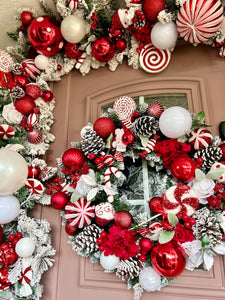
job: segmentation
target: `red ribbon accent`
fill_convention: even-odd
[[[27,130],[27,131],[31,131],[29,132],[33,131],[32,126],[31,124],[27,124],[27,118],[28,117],[24,116],[20,123],[20,126]]]
[[[22,276],[19,281],[21,285],[22,283],[22,281],[25,280],[25,281],[28,285],[31,281],[31,279],[30,279],[26,276],[26,272],[27,273],[32,270],[30,269],[32,268],[28,267],[24,270],[24,273],[22,270],[21,275]]]

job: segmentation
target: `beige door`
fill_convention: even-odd
[[[225,120],[225,65],[224,60],[220,58],[216,50],[207,46],[200,46],[196,48],[183,44],[176,48],[168,68],[164,71],[156,75],[152,75],[140,70],[133,70],[125,64],[121,65],[116,72],[110,72],[107,68],[93,71],[84,78],[76,71],[72,72],[59,82],[52,85],[56,99],[55,122],[53,130],[57,138],[47,156],[54,159],[62,154],[65,149],[70,147],[70,141],[79,141],[80,129],[89,121],[93,122],[100,114],[102,106],[112,103],[119,95],[141,96],[168,93],[186,93],[190,111],[198,112],[203,109],[206,114],[208,122],[214,125],[213,134],[217,133],[219,122]],[[60,300],[69,299],[84,300],[93,299],[106,300],[118,299],[122,300],[133,299],[132,291],[128,291],[126,284],[113,274],[106,274],[99,265],[93,264],[77,255],[72,251],[71,247],[67,242],[67,237],[61,225],[61,220],[57,211],[49,207],[38,207],[34,212],[36,216],[48,219],[53,227],[53,242],[57,252],[55,266],[44,276],[43,283],[45,287],[43,300]],[[198,271],[192,272],[186,271],[169,286],[153,294],[145,292],[142,299],[174,299],[197,299],[201,300],[212,299],[225,299],[225,280],[224,276],[225,264],[224,258],[217,256],[213,269],[209,272]]]

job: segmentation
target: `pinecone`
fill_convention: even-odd
[[[21,75],[22,74],[21,70],[22,66],[20,63],[17,63],[13,64],[12,68],[12,72],[16,75]]]
[[[214,147],[212,146],[199,150],[195,153],[194,158],[202,157],[204,161],[201,166],[201,167],[203,170],[207,170],[211,168],[212,165],[216,162],[221,160],[223,155],[223,153],[220,147]]]
[[[195,239],[197,239],[201,240],[203,236],[207,234],[210,240],[211,244],[212,247],[217,245],[220,241],[222,239],[222,235],[220,231],[220,227],[216,217],[211,215],[209,210],[205,207],[194,213],[193,216],[196,220],[196,224],[192,227],[192,229],[194,233]]]
[[[138,136],[142,135],[150,137],[154,134],[159,130],[159,126],[158,119],[157,121],[154,117],[148,116],[142,116],[135,121],[134,124],[131,129],[134,134],[134,135]]]
[[[93,129],[89,128],[88,128],[82,136],[81,143],[82,150],[87,157],[90,153],[95,153],[93,154],[97,155],[105,148],[105,144],[102,138],[99,136],[97,134]]]
[[[140,273],[143,268],[143,263],[139,261],[139,259],[135,257],[125,260],[121,260],[116,266],[116,275],[122,278],[122,280],[126,280],[127,281],[134,278],[135,277],[139,276]]]
[[[85,227],[83,231],[77,235],[76,239],[72,246],[73,250],[82,255],[83,254],[87,256],[92,252],[97,251],[98,251],[98,246],[97,241],[96,243],[98,237],[99,237],[102,230],[96,224],[92,224],[90,225]]]
[[[17,86],[11,91],[12,96],[15,98],[19,99],[24,97],[25,96],[25,92],[24,91],[21,87]]]

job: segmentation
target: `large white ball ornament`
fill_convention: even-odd
[[[28,237],[24,237],[19,240],[16,245],[15,250],[18,256],[23,257],[30,257],[33,253],[35,249],[35,245],[34,241],[30,238]]]
[[[78,43],[82,40],[86,33],[86,27],[85,23],[82,19],[75,15],[70,15],[66,17],[65,17],[62,22],[61,25],[61,31],[63,38],[67,41],[71,43]]]
[[[153,27],[151,33],[151,41],[153,45],[157,48],[162,50],[164,49],[168,49],[174,46],[176,43],[178,35],[177,30],[175,23],[171,21],[165,24],[160,23],[162,22],[157,22]]]
[[[100,263],[103,268],[108,271],[110,271],[114,270],[116,266],[120,261],[120,259],[114,255],[105,256],[103,251],[103,253],[101,255],[100,259]]]
[[[48,67],[49,61],[48,57],[47,57],[43,55],[37,55],[34,60],[34,62],[37,68],[41,70],[45,70]]]
[[[151,291],[155,291],[159,289],[160,288],[161,280],[160,275],[156,272],[155,271],[152,267],[147,267],[142,270],[139,276],[139,282],[143,289],[150,292]]]
[[[15,196],[11,195],[6,195],[8,196],[0,196],[0,224],[7,224],[14,220],[19,214],[20,210],[20,204],[18,200]]]
[[[25,183],[27,178],[28,172],[28,167],[27,163],[23,157],[18,153],[15,151],[8,149],[3,149],[0,149],[0,195],[10,195],[12,194],[22,187]]]
[[[183,135],[191,129],[192,123],[192,119],[191,115],[188,110],[182,107],[177,106],[173,106],[165,110],[160,117],[159,122],[159,128],[163,134],[167,137],[172,138],[178,138]]]

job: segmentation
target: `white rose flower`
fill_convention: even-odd
[[[23,115],[15,109],[15,107],[13,103],[11,103],[9,104],[4,106],[3,109],[2,115],[4,118],[8,123],[16,124],[20,124],[21,120],[22,122]]]
[[[78,181],[76,186],[76,190],[79,194],[83,195],[87,195],[90,190],[91,190],[92,186],[86,183],[83,177],[83,174]],[[95,174],[93,170],[91,169],[90,169],[88,174],[87,175],[94,179],[95,179]]]
[[[207,204],[206,198],[214,194],[214,192],[215,182],[211,179],[203,178],[198,180],[196,179],[195,179],[189,184],[191,188],[195,191],[198,197],[201,204]]]

